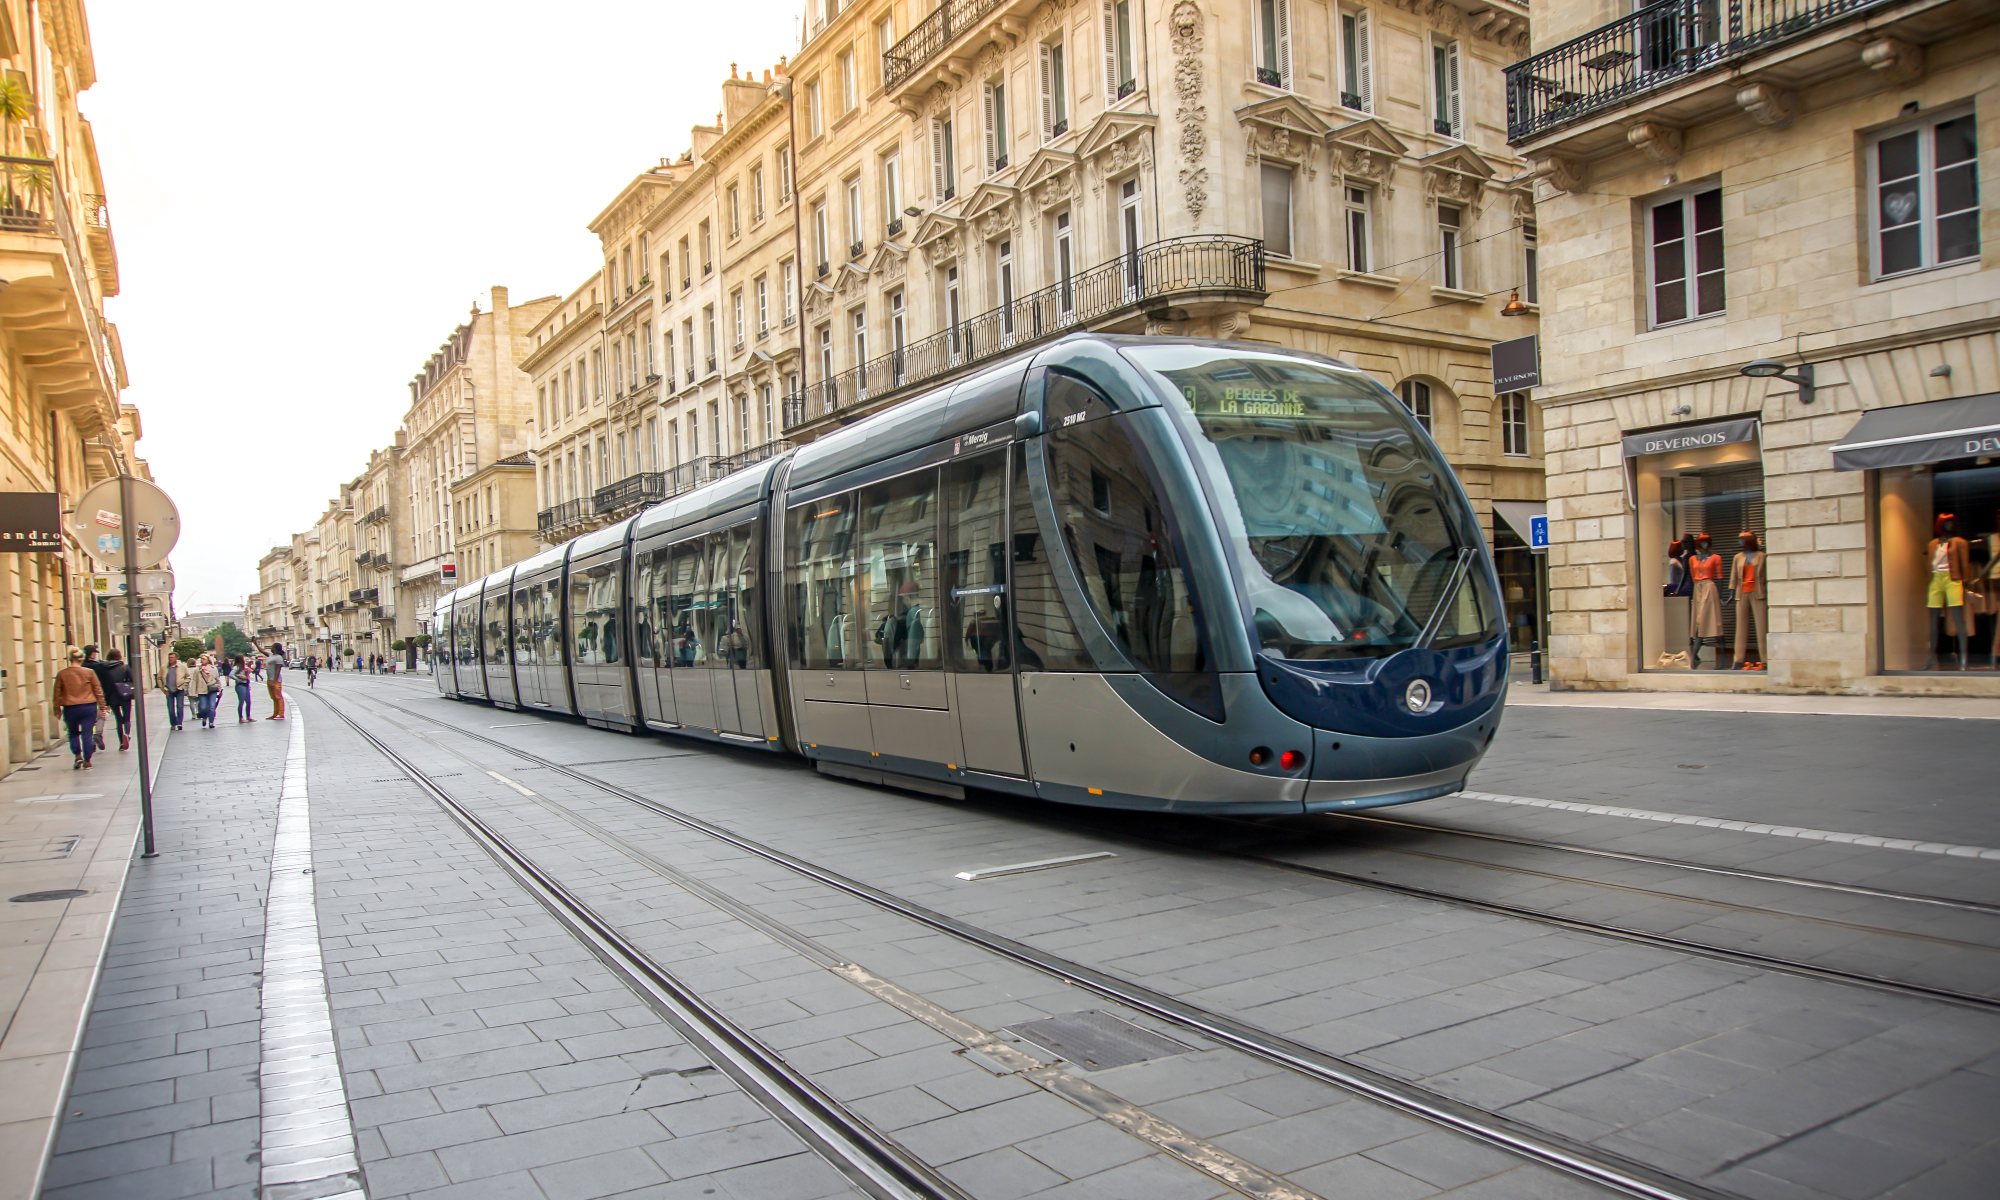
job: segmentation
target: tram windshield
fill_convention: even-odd
[[[1499,635],[1498,609],[1479,549],[1483,538],[1445,463],[1398,399],[1360,371],[1306,359],[1198,344],[1125,347],[1128,357],[1168,380],[1206,437],[1198,448],[1211,478],[1230,485],[1217,501],[1240,568],[1262,651],[1290,659],[1379,658],[1420,644],[1440,648],[1483,642]]]

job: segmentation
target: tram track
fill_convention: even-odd
[[[1579,1178],[1648,1200],[1726,1200],[1727,1194],[1613,1152],[1534,1127],[1276,1033],[980,927],[854,879],[565,764],[390,701],[381,702],[401,716],[421,720],[628,803],[841,892],[1197,1036]]]

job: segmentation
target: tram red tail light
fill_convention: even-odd
[[[1289,750],[1282,753],[1279,760],[1279,765],[1282,770],[1293,771],[1300,769],[1305,763],[1305,757],[1300,751]]]

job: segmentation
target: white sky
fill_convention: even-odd
[[[731,61],[758,73],[797,48],[797,0],[657,1],[416,0],[348,7],[226,0],[191,6],[150,0],[90,0],[89,13],[99,82],[80,99],[96,135],[119,255],[122,294],[110,301],[146,434],[138,449],[181,510],[183,535],[173,554],[179,611],[239,605],[256,583],[256,560],[315,519],[340,483],[361,473],[369,451],[389,443],[408,401],[407,381],[493,284],[507,285],[515,302],[572,289],[598,262],[597,240],[584,227],[637,171],[689,147],[689,126],[714,121]]]

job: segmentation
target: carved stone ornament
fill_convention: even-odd
[[[1048,0],[1035,11],[1033,24],[1034,34],[1037,40],[1043,40],[1061,28],[1064,22],[1064,15],[1069,5],[1069,0]]]
[[[979,215],[976,222],[980,239],[990,241],[1014,230],[1018,225],[1014,205],[1003,205],[991,209]]]
[[[1647,155],[1653,162],[1664,165],[1678,161],[1682,155],[1683,135],[1681,130],[1654,122],[1643,122],[1628,129],[1628,141]]]
[[[1460,145],[1418,159],[1423,171],[1426,198],[1431,202],[1461,205],[1476,211],[1488,180],[1496,174],[1486,159],[1470,146]]]
[[[1198,223],[1208,203],[1206,187],[1208,172],[1205,166],[1207,109],[1201,101],[1203,86],[1201,54],[1203,43],[1203,15],[1193,0],[1180,0],[1169,13],[1168,24],[1174,59],[1174,88],[1177,100],[1175,117],[1180,127],[1178,138],[1179,154],[1182,164],[1177,177],[1190,218]]]
[[[1880,77],[1893,84],[1900,85],[1910,83],[1921,77],[1924,71],[1924,49],[1894,38],[1883,38],[1865,46],[1861,56],[1864,63]]]
[[[1535,179],[1543,181],[1559,191],[1576,193],[1584,191],[1587,175],[1585,164],[1580,160],[1566,156],[1557,155],[1535,161],[1532,174]]]
[[[804,304],[808,316],[816,316],[831,308],[834,293],[822,283],[816,281],[807,286]]]
[[[1396,164],[1407,155],[1408,147],[1377,118],[1369,117],[1331,129],[1326,136],[1326,144],[1332,160],[1331,167],[1337,182],[1342,179],[1357,180],[1360,185],[1378,189],[1385,198],[1393,196]]]
[[[1323,120],[1295,96],[1287,95],[1261,101],[1236,109],[1235,113],[1246,132],[1246,166],[1254,166],[1260,159],[1269,158],[1291,161],[1303,167],[1309,180],[1317,177],[1319,153],[1329,131]]]
[[[1751,83],[1738,90],[1735,97],[1738,105],[1761,125],[1776,129],[1782,129],[1790,125],[1794,116],[1795,94],[1766,82]]]

